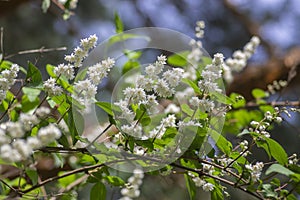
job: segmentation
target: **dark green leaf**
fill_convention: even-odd
[[[124,65],[122,69],[122,73],[123,75],[129,71],[133,69],[135,69],[139,68],[140,64],[140,63],[136,61],[132,61],[131,60],[127,61]]]
[[[267,152],[269,156],[271,156],[276,160],[282,165],[286,164],[288,162],[288,158],[287,154],[283,148],[279,143],[274,140],[273,139],[264,137],[264,140],[257,140],[256,143],[258,146],[264,148],[266,152]],[[253,132],[252,134],[254,134]]]
[[[124,54],[127,55],[125,56],[131,60],[136,60],[141,57],[142,53],[142,51],[138,51],[124,50]]]
[[[36,97],[36,99],[34,101],[30,100],[29,99],[27,95],[23,95],[22,97],[21,106],[22,111],[26,113],[27,112],[35,108],[39,105],[40,101],[38,97]]]
[[[210,128],[209,133],[210,135],[214,141],[215,141],[217,146],[221,151],[227,155],[230,155],[230,153],[232,149],[232,145],[226,138],[216,131],[211,129]]]
[[[90,194],[90,200],[105,200],[106,198],[106,189],[105,185],[101,182],[96,183],[91,189]]]
[[[117,106],[115,106],[108,102],[96,102],[95,104],[106,112],[108,115],[113,116],[114,116],[114,114],[113,109],[120,110]]]
[[[283,166],[279,164],[273,164],[266,170],[265,174],[268,175],[271,173],[274,173],[272,172],[276,173],[285,174],[283,175],[290,176],[292,174],[294,174],[294,172]]]
[[[40,86],[42,83],[42,76],[40,70],[30,62],[28,64],[28,68],[27,72],[26,79],[29,83],[28,82],[27,86]]]
[[[120,17],[118,13],[116,12],[115,11],[114,17],[115,27],[116,29],[116,33],[122,33],[124,29],[123,22],[122,22]]]
[[[187,65],[187,57],[189,53],[189,51],[185,51],[181,52],[174,54],[170,56],[168,56],[167,60],[168,64],[175,66],[180,66],[182,67]]]
[[[252,94],[254,98],[259,99],[264,98],[268,96],[268,92],[267,94],[264,90],[256,88],[252,90]]]
[[[150,41],[150,38],[149,37],[135,34],[127,33],[120,33],[120,34],[110,37],[109,42],[109,46],[119,42],[128,40],[129,39],[142,39],[148,41]]]
[[[195,200],[196,198],[196,187],[192,179],[189,175],[185,174],[184,175],[186,184],[186,188],[187,187],[190,199],[191,200]]]
[[[38,174],[36,170],[33,170],[27,169],[26,172],[27,175],[30,179],[33,185],[36,185],[38,181]]]
[[[227,94],[218,93],[220,92],[214,92],[210,94],[213,95],[214,98],[216,98],[215,100],[220,103],[227,104],[232,104],[235,102],[230,98],[225,95]]]
[[[200,94],[201,93],[199,88],[196,83],[195,84],[192,80],[185,78],[184,79],[183,77],[182,82],[188,84],[192,89],[193,87],[193,89],[196,94]]]
[[[107,180],[108,183],[114,186],[124,186],[125,184],[125,183],[120,177],[116,176],[104,176],[106,177],[102,177],[106,180]]]
[[[39,95],[41,91],[40,89],[33,88],[27,87],[23,87],[22,90],[25,95],[27,95],[29,101],[32,102],[36,100],[36,99]]]

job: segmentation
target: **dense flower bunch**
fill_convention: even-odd
[[[53,142],[61,136],[61,132],[59,128],[54,124],[50,124],[44,127],[40,128],[35,136],[24,137],[33,127],[37,125],[49,115],[51,109],[44,107],[39,107],[33,115],[22,113],[19,117],[18,121],[13,122],[11,121],[0,124],[0,156],[4,161],[9,162],[16,162],[25,161],[32,155],[34,150]]]
[[[19,66],[17,64],[13,64],[10,68],[11,69],[6,69],[2,71],[1,70],[0,81],[0,103],[6,96],[7,91],[14,85],[14,84],[16,80],[18,72],[19,72]]]
[[[142,183],[142,179],[144,178],[144,174],[142,170],[138,169],[135,169],[133,172],[133,176],[132,176],[128,178],[128,182],[126,185],[126,187],[121,190],[121,194],[124,196],[119,199],[120,200],[132,200],[133,198],[137,198],[140,196],[140,192],[139,188]]]
[[[254,53],[259,44],[259,38],[254,36],[245,46],[242,51],[236,51],[231,58],[225,58],[220,52],[210,58],[203,52],[201,40],[204,35],[205,22],[199,21],[195,30],[197,39],[190,42],[191,50],[181,55],[181,60],[176,67],[167,66],[172,56],[159,55],[154,62],[146,66],[144,70],[134,65],[132,69],[140,69],[139,74],[129,75],[120,91],[121,97],[111,103],[96,101],[98,87],[108,75],[116,60],[109,57],[91,66],[84,66],[84,62],[91,50],[95,48],[98,38],[94,35],[81,40],[80,45],[69,55],[64,56],[66,62],[57,66],[47,65],[47,71],[51,78],[43,82],[38,68],[29,64],[26,76],[26,85],[21,85],[22,99],[8,91],[15,84],[20,67],[7,61],[1,61],[0,87],[1,112],[0,137],[0,160],[18,167],[22,175],[16,179],[0,179],[4,193],[13,198],[17,196],[27,196],[33,197],[47,196],[55,192],[64,193],[71,195],[74,190],[92,183],[91,198],[106,197],[106,184],[121,187],[121,200],[129,200],[140,197],[142,193],[140,189],[144,175],[150,169],[154,170],[153,174],[183,174],[191,199],[196,199],[197,188],[210,193],[213,199],[223,199],[229,195],[225,187],[232,187],[245,192],[259,199],[295,199],[300,181],[299,166],[299,159],[296,154],[288,155],[280,144],[272,138],[272,128],[285,121],[285,116],[290,117],[299,111],[296,103],[290,105],[286,102],[275,106],[276,102],[268,102],[268,96],[287,86],[285,81],[275,81],[268,87],[269,93],[258,88],[252,91],[254,101],[248,105],[242,96],[234,93],[229,96],[224,95],[223,79],[230,84],[235,72],[239,72],[245,68],[248,60]],[[84,126],[82,116],[94,103],[104,111],[108,118],[104,126],[97,126],[104,131],[96,130],[97,135],[92,142],[87,139],[92,134],[89,127],[77,128],[77,124]],[[68,170],[48,179],[40,181],[39,171],[33,170],[39,165],[35,155],[51,155],[59,170]],[[119,166],[124,169],[129,166],[134,169],[133,174],[125,183],[119,174],[114,176],[115,171],[107,166]],[[252,158],[254,147],[263,149],[270,158],[268,163]],[[231,132],[239,137],[231,143],[224,135]],[[286,176],[269,181],[268,178],[278,174]],[[48,188],[46,184],[57,180],[57,183]],[[256,109],[246,110],[249,105]],[[78,1],[67,1],[71,4]],[[289,184],[295,188],[287,188]]]

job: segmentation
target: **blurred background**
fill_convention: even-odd
[[[204,47],[210,55],[221,51],[226,57],[230,57],[234,50],[240,49],[248,42],[252,35],[257,35],[262,39],[262,43],[257,52],[250,61],[246,69],[235,77],[235,81],[229,86],[227,92],[237,92],[243,94],[249,101],[251,97],[251,89],[258,87],[265,89],[273,80],[286,79],[290,70],[294,68],[294,72],[299,72],[300,56],[300,0],[213,0],[209,1],[201,0],[108,0],[79,0],[73,15],[67,20],[62,19],[63,10],[53,0],[47,13],[43,13],[41,7],[42,0],[0,0],[0,27],[4,27],[4,56],[8,56],[24,50],[45,48],[68,47],[67,51],[55,51],[46,53],[27,54],[9,57],[10,60],[24,66],[30,61],[43,70],[46,64],[56,65],[63,62],[64,55],[70,53],[74,47],[78,45],[80,39],[96,33],[101,42],[115,34],[114,19],[115,11],[119,14],[125,25],[125,30],[141,27],[148,27],[152,26],[169,28],[194,37],[194,27],[197,20],[204,20],[206,24],[205,35],[203,42]],[[188,195],[182,175],[173,175],[169,177],[146,177],[142,190],[141,199],[188,199]],[[300,124],[299,115],[293,115],[291,120],[285,116],[283,125],[275,127],[274,138],[286,147],[289,154],[296,152],[300,153]],[[290,81],[288,88],[277,95],[271,96],[269,100],[290,101],[296,101],[300,99],[300,79],[298,75]],[[232,199],[250,199],[246,194],[241,198],[240,194],[232,193]],[[209,197],[199,189],[199,199],[206,199]],[[82,200],[85,195],[83,189]]]

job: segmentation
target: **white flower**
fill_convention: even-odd
[[[170,97],[175,92],[174,89],[170,88],[168,84],[165,80],[161,79],[159,79],[154,87],[155,92],[159,95],[158,96],[166,98],[164,97]]]
[[[24,113],[21,113],[19,118],[19,122],[21,122],[25,131],[27,131],[31,130],[31,128],[35,125],[39,123],[39,121],[37,117],[35,116],[37,115],[32,115]]]
[[[183,132],[184,128],[192,126],[195,127],[201,127],[203,126],[199,123],[192,120],[191,120],[187,122],[181,121],[180,120],[177,124],[179,133],[180,132]]]
[[[12,145],[18,152],[22,157],[22,160],[26,160],[28,156],[29,157],[32,153],[32,147],[27,144],[25,140],[21,139],[19,139],[15,140],[12,144]]]
[[[141,125],[137,124],[134,124],[130,125],[122,125],[121,128],[122,131],[135,137],[140,138],[142,137],[142,129]]]
[[[37,134],[38,138],[42,143],[43,144],[47,144],[52,142],[56,139],[60,138],[61,135],[61,131],[53,124],[49,124],[48,126],[40,128]]]
[[[0,146],[4,144],[7,144],[11,142],[11,138],[5,134],[4,130],[1,128],[0,129]]]
[[[145,72],[150,78],[154,78],[155,79],[160,72],[158,72],[158,71],[154,65],[151,64],[149,65],[145,68]]]
[[[203,190],[207,192],[214,190],[214,185],[210,183],[205,183],[202,187]]]
[[[21,156],[17,150],[12,148],[12,146],[8,144],[3,144],[5,145],[1,146],[0,153],[1,153],[1,157],[4,161],[11,162],[16,162],[21,161],[22,157]]]
[[[136,169],[133,171],[134,177],[141,179],[144,178],[144,174],[143,170],[136,168],[138,169]]]
[[[16,122],[7,122],[6,124],[5,122],[6,130],[10,135],[13,138],[18,138],[23,137],[25,133],[21,124],[22,123]]]
[[[145,91],[141,88],[135,88],[127,87],[123,92],[125,96],[125,100],[126,99],[130,101],[130,103],[135,104],[139,104],[146,100],[146,95]]]
[[[176,122],[176,118],[174,114],[172,114],[168,115],[165,119],[164,117],[161,122],[165,127],[176,127],[175,120]]]
[[[199,107],[200,101],[201,100],[197,97],[191,97],[189,101],[189,102],[191,105],[192,106],[196,108]]]
[[[200,187],[204,185],[206,182],[200,178],[199,177],[195,177],[191,179],[194,181],[194,182],[196,186],[196,187]]]
[[[95,96],[97,92],[97,87],[88,79],[85,80],[76,82],[74,85],[74,88],[78,96],[78,97],[82,97],[86,100],[92,100]]]
[[[170,103],[167,107],[166,109],[165,107],[164,113],[174,113],[175,114],[180,112],[180,108],[176,105],[172,103]]]
[[[41,147],[42,145],[40,140],[36,137],[28,137],[27,140],[27,144],[33,149],[37,149]]]
[[[154,81],[150,78],[146,78],[145,76],[141,75],[137,77],[136,83],[137,87],[141,87],[142,88],[146,91],[152,91],[153,87],[153,85]]]
[[[48,94],[50,96],[56,96],[61,94],[62,93],[62,89],[61,87],[56,85],[56,80],[54,78],[50,78],[46,81],[45,81],[43,85],[45,90]]]
[[[81,46],[86,50],[88,50],[95,47],[98,39],[98,37],[94,34],[95,35],[91,35],[87,38],[82,39],[80,43]]]
[[[172,87],[176,87],[178,85],[182,78],[184,73],[184,70],[180,68],[173,68],[173,70],[169,70],[163,73],[163,75],[164,79],[168,81],[169,85]]]
[[[124,188],[121,190],[121,194],[125,196],[127,196],[133,198],[139,197],[140,193],[140,191],[134,187],[127,187],[129,188]]]
[[[89,78],[95,85],[99,84],[102,80],[104,78],[108,75],[108,73],[112,67],[113,67],[115,63],[114,59],[108,58],[105,60],[104,60],[100,63],[98,63],[88,68],[87,75],[88,73]]]
[[[35,114],[36,112],[36,114],[39,118],[43,118],[47,117],[50,113],[50,109],[47,107],[42,106],[42,107],[37,108]]]
[[[54,68],[54,72],[57,76],[61,76],[61,75],[65,76],[68,80],[72,80],[74,77],[74,66],[70,64],[59,64],[58,66]]]

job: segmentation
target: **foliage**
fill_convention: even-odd
[[[11,197],[40,198],[63,193],[63,198],[73,197],[83,186],[90,185],[90,199],[105,199],[109,187],[122,187],[121,194],[123,199],[137,198],[140,194],[140,188],[144,175],[164,174],[168,171],[181,173],[185,180],[190,199],[195,199],[199,187],[210,193],[213,200],[224,199],[228,194],[225,185],[238,189],[260,199],[295,199],[299,192],[300,168],[297,155],[288,155],[281,143],[272,138],[272,128],[283,121],[282,114],[290,115],[291,112],[300,112],[296,107],[283,107],[280,102],[268,102],[268,92],[256,88],[252,92],[254,101],[248,102],[239,94],[233,93],[227,96],[223,91],[223,79],[228,85],[232,81],[231,76],[245,66],[247,61],[253,53],[259,42],[258,37],[253,37],[246,48],[235,57],[225,60],[222,54],[217,54],[211,59],[207,57],[199,57],[197,53],[201,52],[201,44],[197,41],[192,41],[192,51],[182,52],[167,57],[163,55],[157,56],[157,60],[146,67],[143,75],[139,74],[135,82],[124,83],[124,88],[120,88],[121,98],[111,102],[96,101],[97,85],[105,81],[116,60],[108,57],[93,65],[86,67],[84,61],[96,44],[98,38],[94,35],[80,41],[80,45],[69,55],[65,57],[66,63],[57,66],[47,65],[47,71],[50,78],[43,82],[40,68],[29,62],[26,69],[3,59],[0,64],[1,74],[0,81],[1,93],[5,94],[1,100],[0,151],[1,163],[20,170],[19,176],[1,179],[1,195]],[[99,128],[96,136],[91,140],[85,136],[85,115],[94,104],[103,112],[108,120],[105,126]],[[121,70],[124,76],[132,80],[135,74],[129,74],[135,70],[140,72],[142,67],[138,60],[144,52],[124,50],[124,54],[127,59]],[[60,172],[41,181],[37,163],[48,156]],[[124,28],[120,17],[115,14],[116,32],[121,34],[112,38],[109,42],[110,46],[122,41],[136,37],[149,39],[143,36],[122,33]],[[255,147],[264,151],[269,158],[268,162],[253,160],[251,156]],[[135,167],[130,169],[134,174],[125,181],[126,175],[114,169],[119,165],[128,167],[128,163]],[[25,78],[17,85],[14,74],[20,71],[25,72]],[[202,38],[203,22],[198,22],[196,31],[198,39]],[[154,115],[156,107],[164,104],[162,113]],[[50,1],[43,1],[43,11],[48,9]],[[231,134],[236,138],[231,141],[226,137]],[[13,84],[18,88],[17,92],[10,89]],[[165,69],[167,62],[174,67]],[[232,67],[242,62],[236,70]],[[181,142],[191,140],[187,145]],[[68,6],[68,1],[63,5]],[[183,89],[178,85],[183,84]]]

